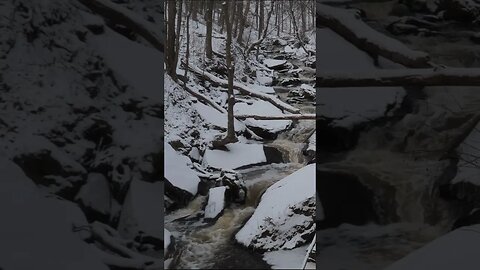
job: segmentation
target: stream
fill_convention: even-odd
[[[457,216],[455,207],[440,198],[436,186],[442,172],[446,170],[446,164],[436,161],[433,150],[443,147],[450,135],[454,136],[456,131],[454,127],[448,127],[446,118],[451,115],[466,116],[462,110],[471,112],[480,108],[480,96],[473,93],[479,89],[464,87],[451,88],[443,87],[429,87],[424,90],[429,100],[415,100],[415,110],[407,115],[397,123],[388,125],[388,134],[394,134],[394,138],[385,143],[385,127],[372,128],[361,134],[357,146],[345,154],[340,161],[331,160],[317,166],[326,169],[340,169],[360,176],[362,172],[361,168],[367,168],[372,176],[370,186],[387,185],[395,190],[394,207],[385,209],[384,213],[378,214],[385,216],[385,212],[392,211],[398,215],[397,220],[380,224],[353,225],[345,223],[335,227],[317,231],[317,268],[327,270],[376,270],[385,269],[389,265],[451,230],[452,224]],[[442,29],[442,35],[428,37],[427,36],[394,36],[411,48],[428,52],[434,62],[456,67],[480,67],[480,49],[463,34],[472,30],[464,26],[452,25],[450,29]],[[347,5],[365,10],[368,23],[377,30],[391,36],[384,28],[388,23],[388,13],[396,1],[350,1]],[[396,146],[402,143],[401,139],[406,130],[421,127],[415,134],[422,134],[424,138],[419,137],[409,140],[418,143],[407,145],[411,153],[397,152]],[[433,132],[431,126],[442,126],[441,132]]]
[[[176,259],[176,263],[171,265],[172,269],[268,269],[272,267],[264,261],[262,254],[251,251],[237,244],[234,239],[235,234],[253,213],[263,193],[268,187],[303,167],[307,161],[304,156],[302,151],[307,140],[315,129],[315,121],[298,121],[293,123],[291,128],[278,134],[277,139],[262,142],[277,149],[282,153],[285,163],[255,166],[247,169],[236,170],[240,178],[245,182],[247,189],[246,203],[242,205],[234,203],[224,209],[223,215],[213,224],[206,223],[201,216],[202,208],[208,197],[199,195],[186,207],[168,214],[165,218],[165,226],[175,238],[177,247],[181,252]],[[311,101],[292,103],[304,113],[313,113],[315,108]],[[284,101],[289,102],[288,90],[299,86],[285,87],[274,87],[279,97]],[[295,61],[296,65],[309,69],[304,73],[312,79],[315,75],[315,70],[301,65],[301,61]],[[283,77],[283,73],[277,73],[276,77]],[[267,53],[266,58],[272,57]]]

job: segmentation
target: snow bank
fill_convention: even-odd
[[[230,151],[214,150],[207,149],[204,155],[203,164],[206,167],[210,167],[220,169],[236,169],[241,167],[263,163],[267,161],[263,148],[263,145],[259,144],[252,144],[242,143],[238,142],[240,143],[229,144],[225,147]]]
[[[0,211],[2,215],[2,220],[0,224],[0,260],[2,269],[30,270],[35,269],[64,270],[64,269],[79,270],[89,269],[96,270],[108,270],[90,247],[71,231],[73,226],[85,225],[77,222],[86,223],[85,218],[78,215],[81,211],[71,203],[52,198],[48,199],[42,196],[35,186],[23,173],[19,168],[10,161],[0,158]],[[78,213],[73,215],[74,209]]]
[[[422,270],[426,269],[445,270],[457,269],[468,270],[476,270],[480,264],[480,258],[477,251],[480,250],[480,224],[468,227],[463,227],[447,234],[437,239],[396,262],[385,269],[387,270],[402,270],[406,269],[413,270]]]
[[[262,196],[260,202],[253,215],[236,235],[235,237],[238,242],[248,247],[264,250],[292,249],[306,243],[305,237],[314,233],[315,229],[314,217],[315,213],[315,178],[316,164],[310,164],[297,171],[269,187]]]
[[[265,261],[272,266],[272,269],[299,269],[302,267],[302,263],[304,259],[306,254],[306,250],[308,247],[308,245],[306,245],[290,250],[282,250],[267,252],[265,252],[263,256]]]
[[[226,189],[225,185],[220,187],[216,187],[209,190],[208,201],[207,205],[205,209],[205,218],[213,219],[217,217],[222,211],[224,209],[225,203],[225,193]]]
[[[253,84],[246,86],[253,91],[258,93],[271,94],[276,94],[276,93],[273,87],[264,86],[262,85]]]
[[[178,153],[172,148],[170,144],[166,143],[165,142],[164,147],[165,154],[164,163],[165,172],[164,173],[165,179],[173,185],[194,195],[197,193],[198,188],[198,184],[200,180],[196,173],[186,165],[191,162],[187,157],[183,156]]]
[[[406,95],[404,89],[399,87],[390,87],[358,88],[318,88],[316,92],[319,105],[317,108],[317,114],[326,117],[335,119],[332,124],[337,126],[350,127],[361,122],[368,121],[383,116],[389,106],[400,103]],[[376,68],[370,56],[355,47],[329,29],[317,29],[317,43],[320,47],[317,51],[317,70],[323,70],[344,72],[357,71],[370,71],[375,72]]]
[[[127,196],[124,203],[118,227],[119,232],[124,236],[129,238],[133,238],[138,235],[140,231],[149,236],[152,236],[158,239],[163,239],[164,232],[163,229],[163,188],[161,182],[151,183],[135,179],[131,183]]]

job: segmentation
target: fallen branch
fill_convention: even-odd
[[[316,79],[317,87],[364,87],[387,86],[480,86],[480,68],[440,68],[438,69],[406,69],[384,70],[376,70],[372,72],[344,73],[340,73],[318,72]]]
[[[274,96],[266,94],[255,92],[251,90],[245,85],[238,82],[234,82],[234,89],[238,90],[244,95],[255,97],[266,101],[270,103],[283,111],[285,111],[296,114],[300,112],[300,110],[282,101],[278,98]],[[188,68],[195,74],[200,77],[204,78],[217,85],[224,87],[228,87],[228,81],[224,79],[219,78],[212,74],[208,72],[202,70],[195,66],[189,65]]]
[[[289,115],[275,116],[270,116],[250,115],[236,115],[235,117],[238,119],[246,119],[251,118],[257,120],[316,120],[316,114],[287,114]]]
[[[347,10],[317,3],[317,7],[316,11],[317,17],[317,23],[329,28],[360,49],[374,56],[381,56],[395,62],[411,68],[424,68],[431,67],[428,54],[410,49],[402,43],[395,39],[389,37],[374,30],[356,16],[354,12]]]
[[[132,29],[135,32],[147,40],[153,47],[162,52],[164,52],[164,44],[163,40],[160,35],[156,30],[154,25],[149,22],[145,20],[135,13],[123,7],[108,0],[78,0],[85,5],[93,11],[97,13],[111,21],[125,26]]]

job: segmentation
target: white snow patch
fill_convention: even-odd
[[[266,157],[263,149],[263,145],[259,144],[252,144],[242,143],[238,142],[240,143],[235,143],[226,145],[229,151],[215,150],[207,149],[204,155],[203,164],[206,167],[211,167],[221,169],[236,169],[244,166],[257,164],[261,163],[266,162]]]
[[[263,62],[263,64],[269,68],[272,68],[284,65],[288,61],[284,60],[270,59],[264,59]]]
[[[224,208],[225,204],[225,193],[226,189],[225,185],[220,187],[216,187],[212,188],[209,190],[208,201],[207,205],[205,209],[205,218],[216,218],[221,212]]]
[[[266,252],[263,255],[265,261],[272,266],[272,269],[301,269],[303,261],[306,255],[306,250],[308,247],[308,245],[306,245],[290,250],[280,250],[276,251]],[[311,268],[306,268],[309,269]]]
[[[164,145],[165,156],[164,163],[165,173],[165,178],[173,185],[190,193],[194,196],[197,192],[198,188],[198,184],[200,180],[196,173],[186,165],[191,161],[186,157],[181,155],[174,150],[171,145],[165,142]]]
[[[449,233],[437,239],[396,262],[385,269],[387,270],[402,270],[406,269],[413,270],[422,270],[426,269],[445,270],[455,269],[470,270],[476,270],[480,264],[480,258],[477,251],[480,250],[480,225],[473,225],[475,226],[463,227]]]
[[[118,227],[119,232],[126,237],[133,238],[141,231],[147,235],[152,236],[158,239],[163,239],[164,231],[162,231],[163,225],[163,188],[161,182],[151,183],[135,179],[131,183],[122,211]]]
[[[98,173],[90,173],[87,178],[86,185],[82,186],[79,192],[76,197],[76,200],[80,201],[83,205],[88,207],[101,213],[106,215],[110,213],[111,199],[110,189],[108,181],[102,174]]]
[[[270,103],[262,100],[252,100],[248,103],[240,102],[235,104],[234,109],[234,113],[237,115],[249,115],[272,116],[283,116],[284,114],[281,110]],[[282,131],[286,129],[291,125],[292,121],[290,120],[263,120],[247,119],[243,122],[248,126],[253,126],[261,128],[269,131],[274,133]]]

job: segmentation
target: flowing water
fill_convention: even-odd
[[[370,224],[359,226],[345,224],[317,232],[317,268],[325,270],[380,270],[449,231],[456,217],[457,209],[439,197],[437,181],[448,165],[448,161],[439,161],[439,152],[458,132],[457,128],[446,127],[446,119],[450,116],[465,116],[468,110],[478,112],[480,97],[478,93],[479,88],[471,87],[448,88],[444,87],[426,88],[427,100],[415,100],[415,111],[395,124],[370,129],[361,135],[357,147],[345,155],[341,161],[334,161],[324,164],[319,164],[319,168],[341,170],[370,179],[369,185],[389,185],[395,189],[395,205],[383,210],[393,212],[398,215],[397,221],[382,225]],[[433,61],[451,66],[472,67],[480,66],[480,50],[464,34],[470,29],[456,25],[449,29],[443,29],[444,35],[432,37],[402,36],[396,37],[412,48],[429,52]],[[388,22],[388,13],[396,1],[351,1],[350,6],[360,8],[365,11],[370,25],[383,32]],[[416,130],[402,151],[398,151],[398,146],[405,140],[408,129]],[[393,134],[393,138],[385,140],[386,132]],[[366,169],[369,176],[364,175]]]
[[[181,251],[176,257],[176,262],[170,266],[174,269],[271,269],[269,265],[262,259],[262,254],[248,250],[235,243],[234,238],[235,234],[253,213],[263,193],[269,186],[294,172],[304,166],[305,161],[302,151],[306,141],[310,136],[315,128],[315,121],[300,121],[293,124],[292,128],[280,134],[276,140],[264,144],[277,148],[282,154],[286,163],[257,166],[237,171],[239,178],[243,179],[247,187],[247,196],[245,204],[233,204],[224,209],[223,215],[213,224],[205,223],[202,217],[202,208],[206,201],[206,196],[198,196],[186,207],[171,213],[165,217],[165,227],[170,231],[177,241],[177,248]],[[313,113],[315,109],[310,102],[293,104],[305,113]],[[280,99],[287,100],[286,92],[278,91]],[[312,78],[315,73],[310,73]]]

